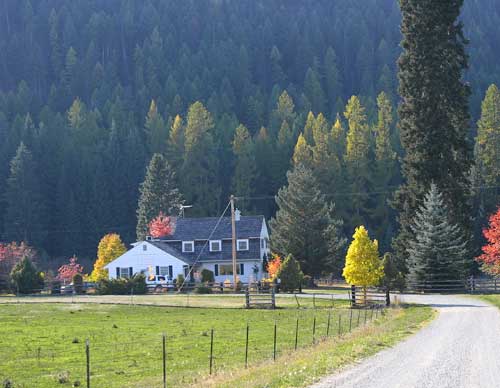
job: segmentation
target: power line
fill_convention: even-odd
[[[331,197],[356,196],[364,196],[388,194],[394,194],[401,186],[388,186],[395,188],[392,190],[368,191],[344,192],[336,193],[320,194],[323,196],[328,198]],[[458,188],[454,188],[440,189],[441,192],[468,191],[480,190],[487,189],[500,189],[500,186],[471,186],[473,187]],[[256,196],[235,196],[235,199],[240,200],[273,200],[277,197],[273,195],[258,195]],[[303,196],[306,198],[312,198],[315,196]]]
[[[183,288],[188,278],[191,274],[194,268],[194,267],[198,262],[201,256],[212,237],[215,231],[224,217],[225,214],[231,204],[229,201],[226,207],[218,219],[216,224],[210,233],[209,237],[206,239],[204,244],[191,267],[186,275],[186,276],[182,284],[179,289],[179,292]]]

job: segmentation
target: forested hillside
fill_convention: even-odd
[[[176,172],[176,182],[187,204],[194,204],[188,215],[217,215],[225,206],[230,193],[247,198],[238,203],[245,211],[273,215],[275,210],[274,196],[286,181],[286,173],[296,158],[315,167],[321,192],[335,205],[348,235],[360,222],[370,227],[386,250],[395,231],[394,215],[386,203],[401,181],[396,154],[401,154],[395,114],[398,101],[396,72],[400,38],[400,13],[396,0],[310,0],[304,1],[156,0],[62,1],[0,0],[0,240],[26,239],[52,256],[93,255],[100,236],[115,230],[127,241],[135,239],[138,192],[152,153],[163,153]],[[475,122],[479,117],[481,101],[489,84],[500,82],[500,30],[497,25],[500,15],[500,2],[493,0],[467,0],[462,15],[469,40],[470,68],[466,76],[472,88],[471,111]],[[471,140],[475,134],[475,124],[471,123]]]

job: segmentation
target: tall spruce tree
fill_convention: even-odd
[[[312,171],[302,165],[299,165],[287,173],[288,185],[280,189],[276,198],[278,209],[275,217],[270,221],[272,247],[276,251],[284,255],[292,254],[301,263],[301,267],[306,274],[318,275],[323,271],[331,271],[338,267],[338,263],[341,259],[336,253],[341,251],[343,241],[340,235],[342,224],[333,214],[333,207],[327,203],[324,195],[320,193],[317,182]]]
[[[148,139],[149,149],[151,153],[160,153],[165,151],[167,139],[168,139],[168,129],[160,113],[158,112],[157,107],[155,100],[152,100],[150,106],[148,113],[146,117],[145,125],[145,129]]]
[[[238,201],[239,209],[247,211],[251,209],[251,200],[247,197],[251,197],[255,190],[256,172],[255,152],[254,143],[246,127],[240,124],[236,129],[236,131],[233,142],[233,151],[235,158],[235,167],[233,176],[232,187],[234,194],[243,198]]]
[[[465,49],[467,41],[463,33],[462,23],[458,20],[463,0],[447,1],[421,0],[400,0],[402,19],[401,29],[403,36],[402,45],[403,51],[399,59],[399,90],[401,97],[399,111],[401,139],[405,152],[402,168],[405,181],[396,194],[394,204],[399,213],[400,230],[394,244],[398,258],[403,261],[408,257],[407,246],[412,239],[411,222],[421,201],[433,181],[443,194],[443,201],[449,208],[452,221],[466,227],[470,226],[470,208],[468,195],[469,177],[471,166],[471,151],[467,136],[469,125],[468,98],[470,93],[469,87],[463,80],[463,74],[468,66],[468,58]]]
[[[15,156],[10,163],[10,174],[7,180],[5,196],[6,208],[4,222],[4,234],[3,238],[8,241],[23,241],[31,245],[40,247],[46,235],[46,227],[43,216],[43,204],[39,196],[39,191],[40,187],[36,167],[31,153],[25,145],[21,143],[18,148]]]
[[[394,222],[394,212],[388,205],[390,197],[390,186],[394,184],[398,174],[396,156],[391,141],[391,131],[393,119],[392,112],[392,105],[385,92],[381,92],[377,98],[378,112],[378,122],[374,128],[375,142],[375,158],[374,183],[377,192],[375,209],[373,211],[373,222],[377,238],[383,251],[389,250],[393,231],[395,227]]]
[[[350,229],[354,229],[358,225],[371,225],[369,218],[370,198],[368,194],[372,187],[371,171],[370,164],[370,153],[371,139],[365,109],[357,96],[352,96],[346,106],[344,114],[348,122],[348,127],[346,148],[346,152],[344,158],[349,176],[348,184],[349,190],[353,195],[347,203],[348,209],[350,216]]]
[[[137,224],[136,233],[138,241],[143,240],[147,234],[148,225],[153,218],[157,216],[161,212],[168,215],[177,215],[179,208],[182,203],[182,197],[175,185],[175,175],[166,159],[160,154],[154,154],[147,169],[145,179],[140,188],[140,195],[137,212]]]
[[[478,177],[477,186],[490,186],[487,188],[479,189],[483,207],[486,213],[493,211],[500,202],[500,189],[497,187],[500,186],[500,92],[496,85],[492,84],[487,91],[481,107],[481,117],[477,124],[477,134],[475,152],[476,165]]]
[[[461,280],[466,270],[467,242],[464,232],[460,226],[450,221],[450,213],[443,196],[438,190],[436,184],[431,184],[429,192],[425,197],[423,203],[417,211],[411,228],[414,237],[409,242],[407,249],[409,257],[409,280],[418,284],[425,282],[440,282],[454,280]],[[438,283],[435,288],[440,288]]]
[[[218,181],[217,170],[218,172],[218,160],[216,156],[214,140],[211,131],[214,126],[212,116],[201,102],[196,102],[190,106],[188,113],[185,130],[185,141],[184,162],[182,167],[181,186],[184,195],[189,203],[194,205],[193,213],[202,216],[214,215],[218,209],[221,190]]]

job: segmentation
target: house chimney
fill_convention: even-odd
[[[238,209],[236,209],[235,212],[235,221],[240,221],[241,215],[241,211]]]

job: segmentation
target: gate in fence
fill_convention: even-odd
[[[273,287],[268,290],[252,290],[248,287],[245,291],[246,307],[247,309],[252,308],[266,308],[275,309],[276,305],[275,300],[275,291]]]
[[[371,288],[365,288],[353,285],[352,284],[350,291],[350,295],[351,305],[354,307],[362,307],[389,306],[390,304],[390,296],[389,291],[382,292],[377,289]]]

